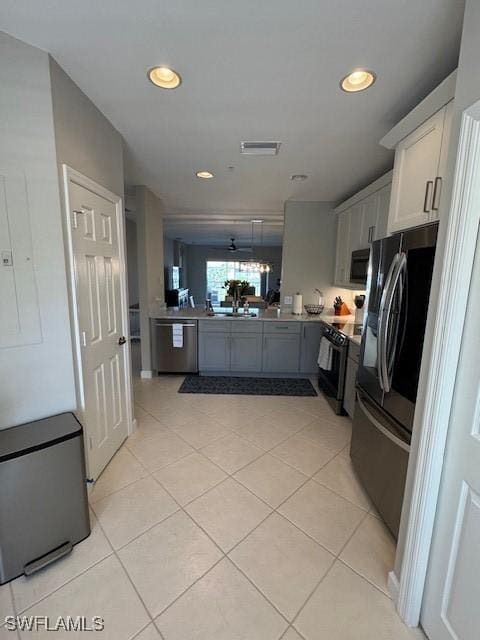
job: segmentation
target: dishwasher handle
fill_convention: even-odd
[[[194,327],[197,325],[194,323],[185,323],[187,324],[179,323],[156,323],[155,326],[160,327],[171,327],[175,326],[190,327]]]

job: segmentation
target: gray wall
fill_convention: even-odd
[[[140,320],[142,372],[151,372],[150,324],[150,316],[159,311],[164,303],[164,264],[163,241],[163,217],[161,200],[145,186],[136,186],[135,191],[135,203],[137,227],[137,244]]]
[[[269,276],[269,288],[273,288],[276,282],[277,278],[280,278],[282,258],[282,247],[269,247],[255,248],[253,253],[233,253],[220,247],[199,245],[187,245],[187,280],[190,294],[194,296],[195,302],[199,306],[204,303],[207,291],[206,268],[206,262],[209,260],[239,260],[252,258],[255,259],[263,259],[273,262],[274,268]]]
[[[139,303],[138,269],[137,246],[137,233],[136,222],[127,218],[126,221],[126,239],[127,259],[128,281],[129,305],[135,304]]]
[[[111,191],[118,196],[123,197],[124,187],[123,164],[123,138],[107,119],[61,68],[50,56],[50,68],[55,135],[58,162],[67,164]]]
[[[313,303],[317,300],[315,292],[316,287],[324,293],[326,307],[332,307],[335,296],[341,295],[346,303],[353,309],[353,298],[356,292],[333,286],[336,246],[336,237],[337,219],[333,209],[335,204],[326,202],[304,202],[286,201],[285,206],[281,296],[282,308],[289,309],[284,303],[284,296],[292,296],[298,292],[302,294],[304,303]]]
[[[165,236],[164,237],[164,262],[166,267],[170,267],[174,265],[174,240]]]
[[[26,346],[0,349],[0,429],[27,421],[74,409],[76,405],[62,229],[62,225],[53,121],[48,54],[0,32],[0,139],[0,164],[2,170],[24,172],[27,183],[34,267],[42,331],[42,342]]]

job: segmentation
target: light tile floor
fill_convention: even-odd
[[[400,640],[423,637],[420,631],[407,629],[398,619],[387,591],[386,577],[394,562],[394,542],[355,477],[349,459],[350,420],[333,415],[323,397],[314,398],[178,395],[182,376],[165,376],[151,380],[134,379],[138,428],[116,454],[90,493],[92,534],[66,558],[30,578],[22,577],[0,588],[0,614],[99,615],[105,617],[105,631],[88,635],[108,640],[280,640]],[[0,638],[32,638],[31,632],[17,635],[0,627]],[[73,633],[36,633],[35,637],[71,637]]]

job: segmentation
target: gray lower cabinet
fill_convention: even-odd
[[[219,320],[200,320],[198,328],[198,370],[202,372],[272,373],[309,374],[316,373],[319,346],[322,323],[303,323],[298,321],[266,322],[250,320],[223,321]]]
[[[300,333],[273,333],[265,333],[263,337],[263,348],[262,371],[272,373],[298,373],[299,369],[300,351]]]
[[[310,323],[302,323],[301,344],[300,373],[313,374],[318,373],[318,366],[317,362],[318,358],[320,342],[322,334],[322,323],[318,322],[314,322]]]
[[[257,372],[261,371],[262,363],[262,334],[251,332],[232,332],[230,350],[230,370],[237,372]]]
[[[198,358],[199,358],[198,367],[200,371],[230,371],[230,333],[223,331],[211,331],[209,330],[205,332],[199,331]]]

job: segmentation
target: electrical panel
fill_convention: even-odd
[[[32,244],[32,231],[29,211],[27,185],[24,174],[0,173],[0,348],[16,347],[41,342],[42,338],[38,296],[36,283]]]

